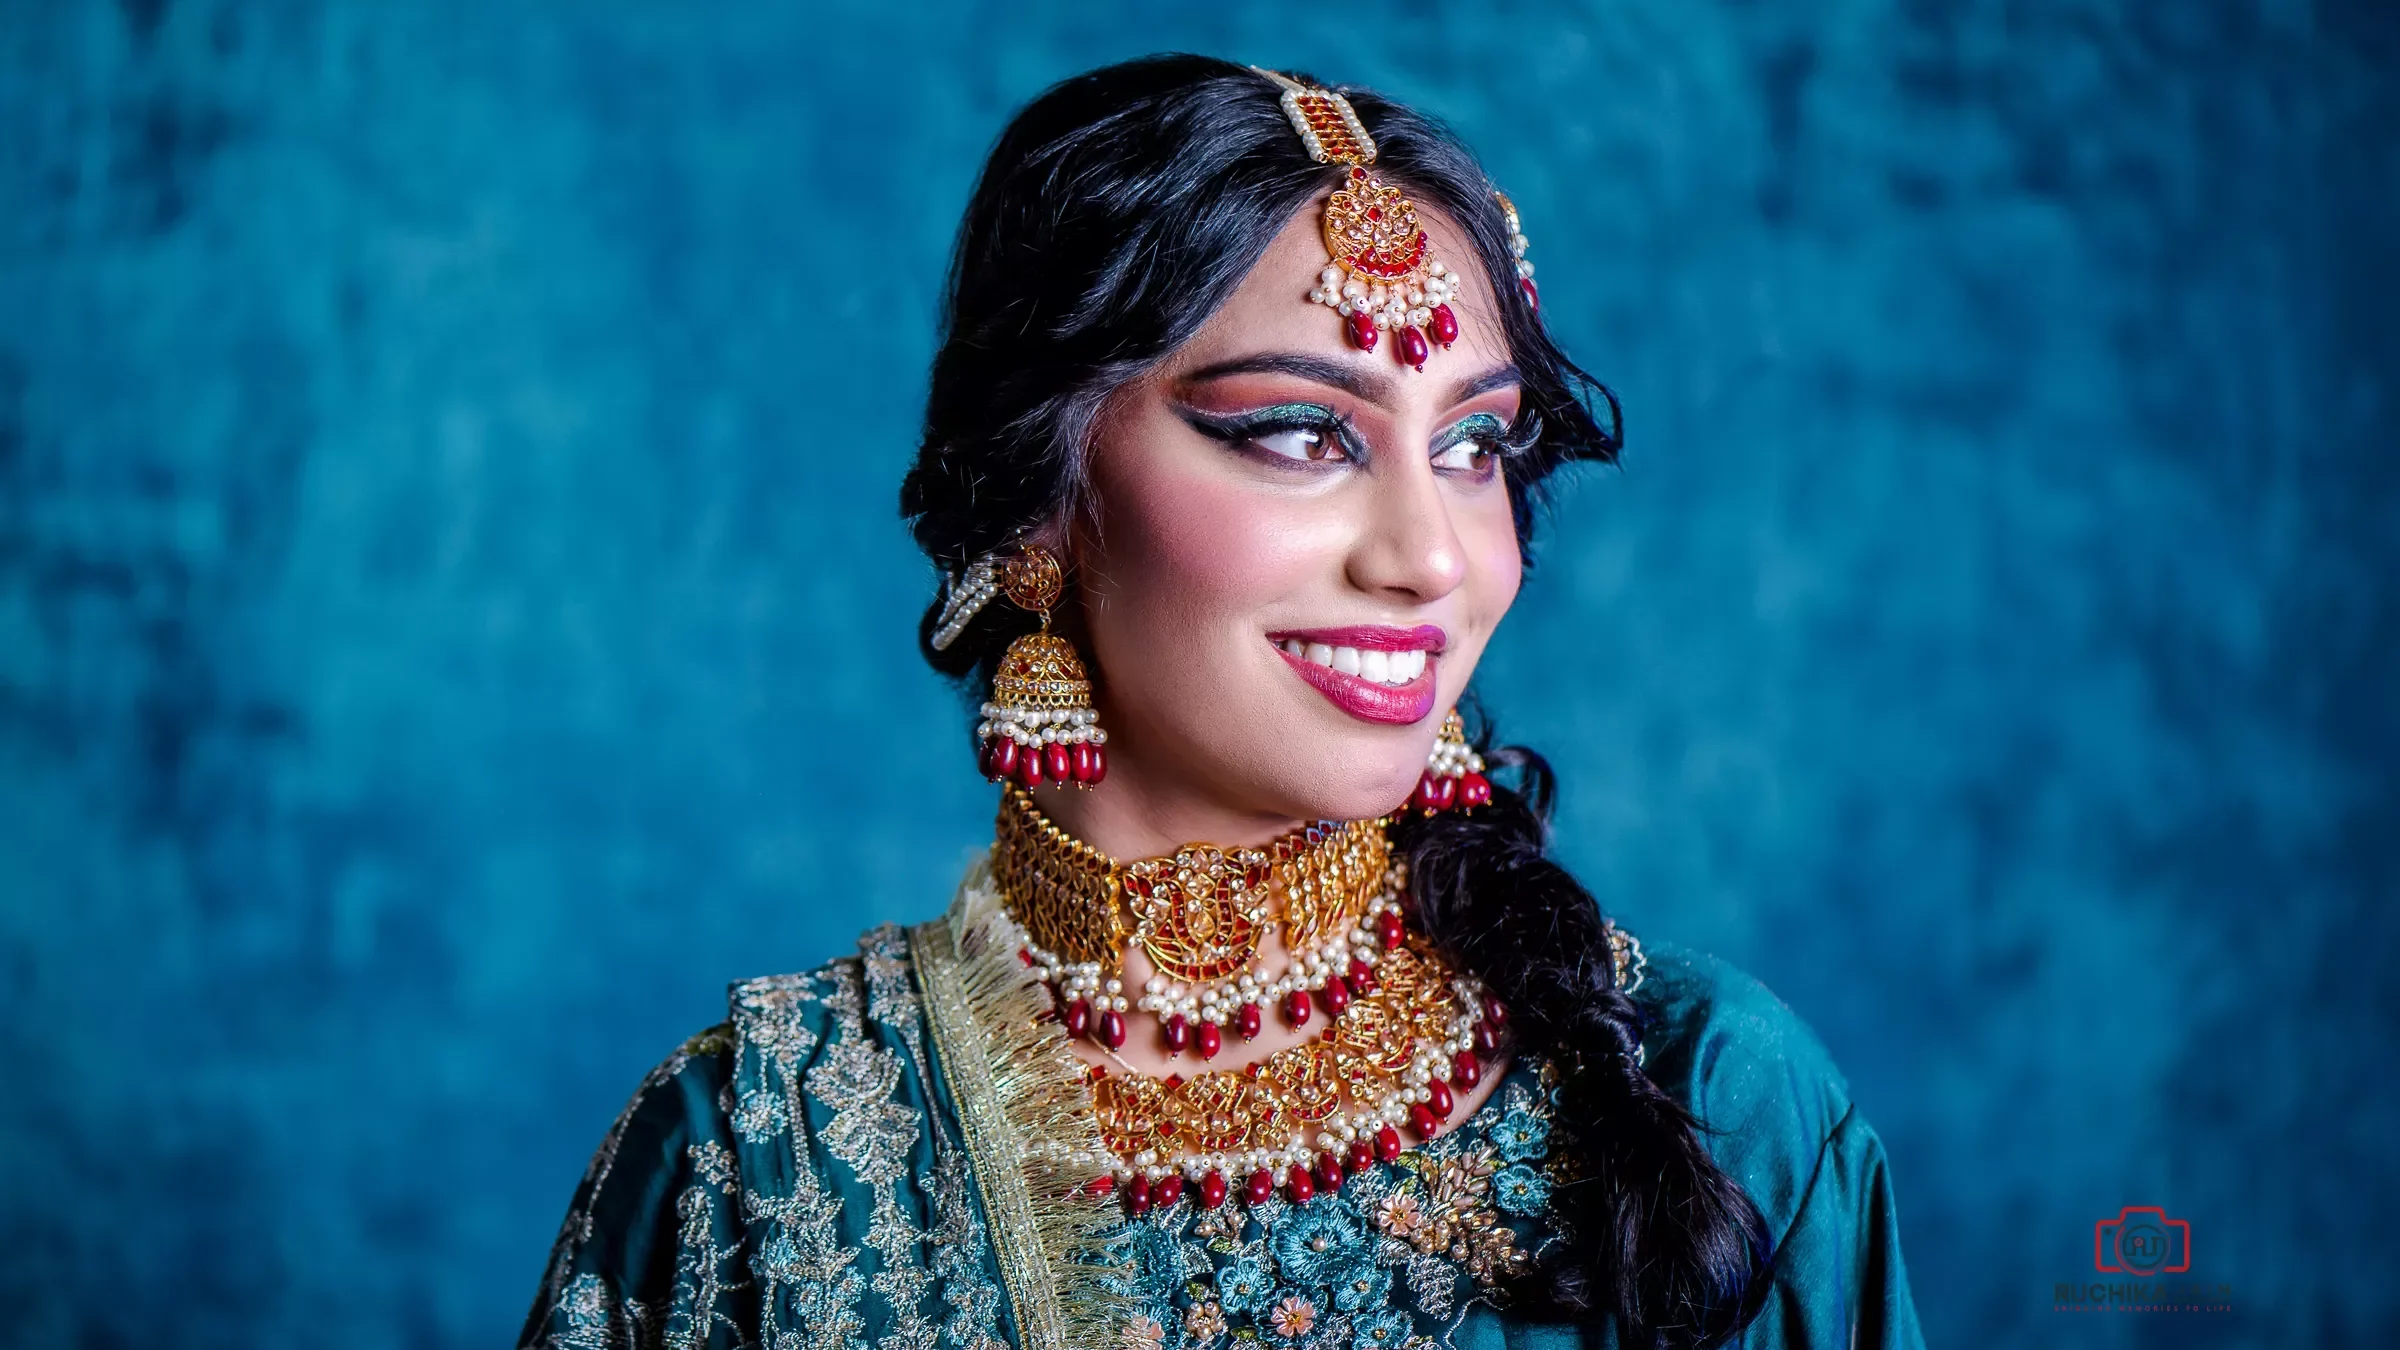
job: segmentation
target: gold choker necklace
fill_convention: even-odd
[[[1382,821],[1320,822],[1257,848],[1185,847],[1169,857],[1122,864],[1072,838],[1042,815],[1029,793],[1012,786],[1001,803],[993,868],[1006,909],[1026,933],[1025,962],[1053,994],[1056,1016],[1071,1037],[1089,1036],[1112,1052],[1125,1043],[1129,1010],[1156,1014],[1167,1053],[1215,1057],[1228,1024],[1248,1039],[1260,1032],[1262,1002],[1276,1002],[1295,1029],[1326,1013],[1323,1032],[1243,1069],[1167,1077],[1092,1069],[1089,1088],[1104,1151],[1034,1141],[1034,1151],[1097,1170],[1092,1194],[1116,1192],[1135,1214],[1176,1202],[1189,1180],[1196,1201],[1211,1208],[1227,1200],[1235,1176],[1250,1204],[1262,1204],[1280,1188],[1296,1203],[1341,1186],[1346,1175],[1399,1156],[1402,1124],[1424,1139],[1436,1133],[1497,1050],[1506,1012],[1474,978],[1452,972],[1429,943],[1406,932],[1402,913],[1405,869],[1391,856]],[[1160,972],[1129,1006],[1119,963],[1129,946],[1143,949]],[[1252,968],[1263,938],[1281,931],[1290,964],[1274,977]]]
[[[1382,820],[1314,823],[1255,849],[1187,845],[1168,857],[1121,863],[1073,839],[1043,815],[1029,792],[1013,786],[1002,797],[994,869],[1011,916],[1027,931],[1029,953],[1062,994],[1061,1009],[1071,1035],[1092,1035],[1113,1051],[1124,1044],[1129,1011],[1155,1013],[1168,1054],[1197,1048],[1203,1059],[1215,1057],[1227,1026],[1251,1040],[1261,1030],[1261,1003],[1277,1003],[1293,1025],[1305,1024],[1319,1005],[1337,1016],[1353,994],[1347,978],[1365,969],[1359,951],[1396,947],[1402,929],[1397,898],[1405,877],[1392,861]],[[1136,1000],[1126,999],[1121,964],[1129,947],[1141,950],[1156,971]],[[1289,964],[1272,976],[1259,967],[1260,947],[1278,934]]]

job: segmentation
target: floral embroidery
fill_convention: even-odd
[[[853,1038],[831,1047],[805,1077],[809,1095],[834,1109],[833,1119],[820,1134],[829,1153],[855,1170],[860,1180],[875,1185],[891,1182],[907,1172],[908,1154],[917,1137],[917,1111],[890,1099],[902,1073],[898,1058],[891,1051]]]
[[[1337,1307],[1346,1311],[1356,1311],[1380,1306],[1388,1302],[1392,1281],[1392,1272],[1362,1259],[1335,1284],[1334,1300]]]
[[[1273,1286],[1267,1271],[1259,1262],[1248,1258],[1238,1258],[1217,1270],[1215,1281],[1223,1309],[1231,1314],[1257,1310],[1266,1304]]]
[[[696,1036],[651,1074],[601,1145],[571,1211],[524,1343],[573,1350],[755,1347],[759,1350],[852,1350],[870,1343],[921,1350],[1002,1350],[1005,1309],[966,1151],[934,1075],[907,939],[891,928],[869,934],[859,957],[735,987],[733,1025]],[[594,1213],[635,1214],[631,1243],[594,1242]],[[684,1132],[669,1167],[648,1144],[665,1128]]]
[[[925,1235],[898,1203],[897,1182],[911,1171],[920,1111],[894,1098],[904,1074],[900,1056],[871,1036],[862,1013],[859,974],[870,974],[865,1016],[915,1016],[914,1006],[896,999],[888,969],[891,962],[886,944],[896,940],[896,929],[871,932],[862,943],[865,954],[859,963],[838,963],[836,988],[824,1001],[835,1013],[840,1039],[830,1044],[806,1076],[808,1095],[833,1108],[833,1119],[819,1135],[827,1150],[873,1189],[866,1243],[878,1260],[867,1285],[884,1301],[892,1320],[877,1343],[912,1350],[935,1350],[939,1332],[923,1308],[932,1278],[920,1259]],[[866,970],[880,955],[887,970],[879,980]]]
[[[1297,1207],[1271,1241],[1284,1280],[1309,1287],[1323,1287],[1344,1282],[1370,1261],[1370,1254],[1363,1229],[1337,1206],[1312,1204]]]
[[[1421,1187],[1422,1220],[1405,1239],[1423,1255],[1449,1254],[1480,1285],[1487,1289],[1518,1273],[1530,1262],[1526,1253],[1516,1247],[1516,1235],[1501,1223],[1492,1200],[1493,1149],[1487,1143],[1433,1157],[1429,1151],[1416,1180],[1407,1184]]]
[[[1453,1132],[1347,1179],[1341,1189],[1296,1206],[1276,1197],[1252,1208],[1233,1201],[1211,1211],[1196,1206],[1190,1186],[1174,1205],[1115,1223],[1102,1246],[1110,1291],[1124,1307],[1124,1345],[1163,1350],[1204,1350],[1228,1338],[1233,1350],[1433,1350],[1450,1345],[1472,1302],[1498,1302],[1552,1235],[1543,1221],[1555,1181],[1543,1171],[1553,1123],[1540,1061],[1522,1059],[1487,1106]]]
[[[731,1122],[737,1134],[747,1143],[761,1143],[783,1132],[788,1122],[781,1098],[772,1092],[755,1090],[740,1098],[731,1115]]]
[[[1519,1163],[1546,1153],[1550,1132],[1550,1121],[1528,1109],[1519,1108],[1508,1111],[1491,1133],[1491,1138],[1500,1158],[1505,1162]]]
[[[738,1177],[738,1164],[733,1154],[714,1139],[691,1145],[687,1151],[697,1177],[721,1191],[733,1189]]]
[[[1398,1309],[1387,1308],[1361,1318],[1357,1324],[1352,1344],[1355,1350],[1382,1350],[1387,1347],[1398,1347],[1411,1337],[1413,1323],[1406,1313]]]
[[[1274,1309],[1269,1320],[1276,1334],[1287,1339],[1297,1339],[1305,1335],[1314,1327],[1317,1317],[1315,1305],[1304,1297],[1295,1295],[1284,1298]]]
[[[1397,1238],[1407,1239],[1422,1228],[1426,1220],[1415,1191],[1400,1191],[1387,1196],[1375,1210],[1375,1221],[1380,1231]]]
[[[1547,1206],[1551,1193],[1551,1181],[1546,1177],[1521,1163],[1504,1169],[1493,1178],[1494,1202],[1502,1209],[1512,1213],[1525,1214],[1536,1213]]]

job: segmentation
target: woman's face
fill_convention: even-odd
[[[1111,402],[1088,463],[1095,507],[1070,544],[1109,737],[1110,776],[1100,793],[1132,793],[1165,815],[1180,805],[1258,820],[1374,817],[1398,808],[1414,789],[1443,716],[1454,706],[1520,585],[1520,553],[1497,444],[1517,413],[1521,392],[1477,257],[1448,219],[1424,213],[1435,256],[1464,266],[1457,343],[1434,350],[1421,372],[1396,361],[1388,331],[1372,352],[1350,346],[1337,314],[1304,298],[1327,261],[1314,207],[1291,220],[1232,298],[1187,345]]]

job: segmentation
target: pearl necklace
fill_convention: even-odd
[[[1436,1135],[1497,1051],[1507,1011],[1475,978],[1451,971],[1428,941],[1408,934],[1403,916],[1405,867],[1389,857],[1380,822],[1311,825],[1259,851],[1187,847],[1171,857],[1122,865],[1074,840],[1041,815],[1028,793],[1011,788],[1002,803],[995,867],[1005,906],[1027,932],[1021,959],[1054,996],[1052,1013],[1070,1036],[1094,1039],[1125,1072],[1094,1066],[1088,1083],[1102,1148],[1033,1140],[1033,1156],[1095,1171],[1089,1195],[1117,1194],[1131,1214],[1176,1202],[1189,1184],[1202,1206],[1222,1205],[1239,1177],[1248,1203],[1263,1204],[1280,1188],[1296,1204],[1341,1187],[1346,1176],[1399,1156],[1403,1124],[1422,1139]],[[1204,1061],[1218,1054],[1228,1024],[1248,1039],[1259,1035],[1261,1002],[1277,1002],[1290,1026],[1307,1026],[1322,1007],[1325,1023],[1316,1035],[1246,1068],[1159,1079],[1132,1069],[1118,1055],[1132,1008],[1156,1016],[1170,1056],[1196,1046]],[[1212,971],[1209,979],[1152,978],[1135,1001],[1107,969],[1123,959],[1128,907],[1139,917],[1131,936],[1178,974]],[[1276,928],[1310,935],[1271,976],[1238,960]]]

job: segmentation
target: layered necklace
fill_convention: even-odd
[[[1296,1203],[1339,1188],[1346,1176],[1400,1156],[1402,1124],[1424,1139],[1436,1135],[1497,1050],[1506,1010],[1475,978],[1452,970],[1404,918],[1405,866],[1391,855],[1383,821],[1318,822],[1257,848],[1186,847],[1166,857],[1121,863],[1073,839],[1046,818],[1024,788],[1008,787],[1000,809],[993,868],[1006,908],[1027,935],[1022,958],[1053,995],[1054,1014],[1069,1036],[1091,1039],[1114,1058],[1146,1016],[1167,1056],[1214,1060],[1229,1034],[1257,1037],[1270,1007],[1292,1028],[1316,1027],[1310,1038],[1242,1068],[1155,1077],[1126,1066],[1092,1066],[1088,1082],[1100,1148],[1033,1141],[1028,1147],[1049,1160],[1092,1169],[1091,1195],[1117,1195],[1131,1214],[1174,1203],[1189,1187],[1200,1204],[1214,1209],[1235,1192],[1257,1205],[1281,1190]],[[1157,972],[1129,999],[1122,959],[1137,947]],[[1281,938],[1282,967],[1264,969],[1261,953],[1270,938]]]

